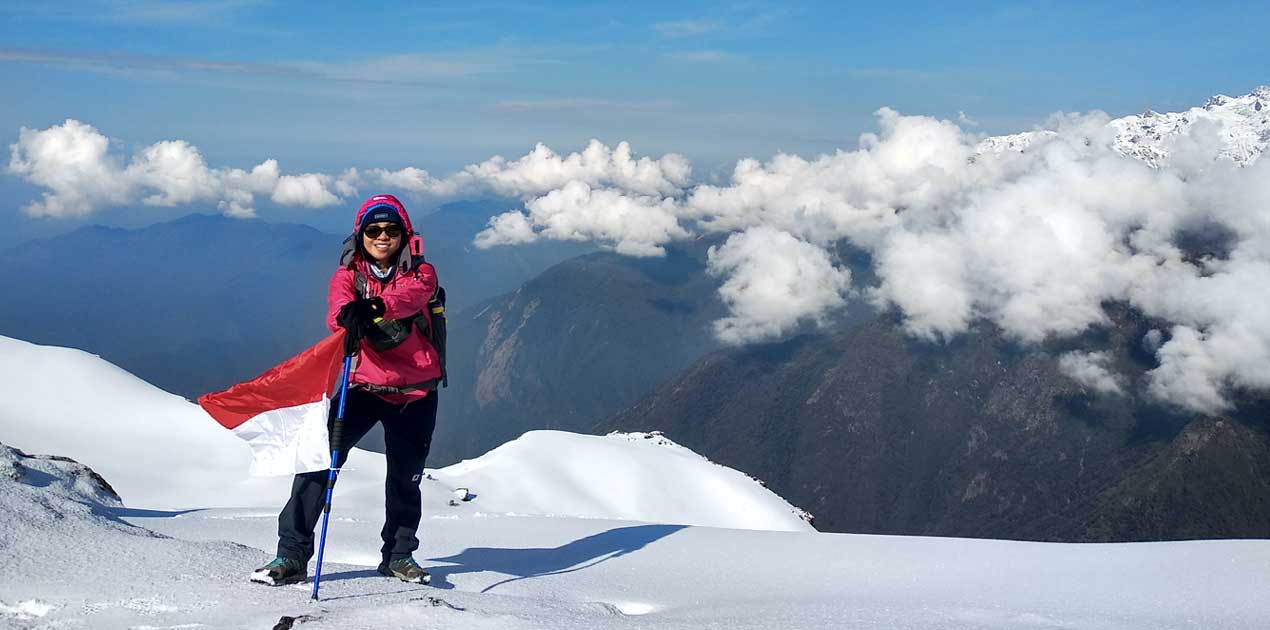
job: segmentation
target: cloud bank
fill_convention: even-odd
[[[1238,137],[1225,118],[1207,119],[1138,141],[1126,140],[1125,124],[1100,113],[1054,116],[1043,130],[987,140],[951,121],[901,114],[884,108],[877,113],[878,131],[861,136],[857,148],[809,158],[781,153],[766,161],[742,158],[724,184],[695,183],[690,162],[681,156],[637,157],[625,142],[613,147],[594,141],[576,153],[560,154],[541,144],[517,160],[497,156],[441,177],[417,168],[283,175],[273,159],[246,170],[208,167],[196,149],[180,140],[154,143],[125,162],[95,128],[72,120],[43,131],[23,129],[11,150],[10,171],[48,191],[24,210],[35,216],[85,216],[99,207],[132,203],[167,205],[215,201],[228,215],[250,216],[260,195],[282,205],[321,207],[350,202],[364,188],[397,190],[433,200],[488,193],[521,200],[522,208],[495,217],[475,241],[482,248],[548,239],[596,241],[631,256],[659,256],[674,242],[714,233],[727,238],[709,251],[708,271],[722,279],[720,295],[730,314],[714,325],[719,339],[735,344],[774,339],[825,321],[858,298],[900,312],[907,333],[939,343],[986,321],[1023,344],[1070,338],[1110,322],[1103,305],[1121,302],[1166,325],[1141,340],[1159,361],[1145,383],[1145,394],[1190,410],[1211,414],[1228,409],[1238,391],[1270,392],[1270,186],[1270,161],[1229,159],[1222,138]],[[1105,354],[1078,352],[1061,357],[1060,369],[1093,391],[1116,395],[1129,386]],[[870,287],[853,287],[851,274],[832,252],[844,240],[871,254],[878,283]],[[1148,161],[1124,149],[1161,136]]]
[[[103,207],[136,204],[170,207],[194,203],[215,203],[227,216],[255,217],[254,200],[263,195],[279,205],[317,208],[340,203],[340,195],[352,190],[348,182],[325,174],[306,173],[295,175],[283,175],[276,160],[267,160],[249,170],[209,168],[197,148],[181,140],[159,142],[141,149],[126,162],[111,149],[111,141],[92,126],[72,119],[45,130],[20,129],[17,143],[10,146],[9,172],[46,189],[41,200],[28,203],[22,210],[31,216],[57,218],[84,217]]]
[[[726,244],[710,250],[710,271],[725,279],[719,294],[732,313],[715,324],[718,337],[737,344],[780,337],[807,323],[822,322],[854,294],[846,267],[832,256],[833,244],[844,239],[872,254],[878,285],[857,290],[880,307],[898,309],[909,334],[939,342],[963,333],[978,322],[988,322],[1023,344],[1070,338],[1110,322],[1103,305],[1121,302],[1171,325],[1141,340],[1155,353],[1159,366],[1147,373],[1146,395],[1200,413],[1226,412],[1238,391],[1270,393],[1270,161],[1234,158],[1222,139],[1241,136],[1221,119],[1202,119],[1149,151],[1104,114],[1055,115],[1045,129],[1017,138],[987,141],[951,122],[879,110],[877,132],[862,136],[857,149],[811,158],[780,154],[768,161],[740,159],[727,185],[689,185],[655,197],[647,190],[625,197],[663,224],[668,214],[682,227],[638,234],[651,253],[683,234],[729,234]],[[528,209],[497,217],[479,240],[487,244],[559,237],[553,226],[569,219]],[[1115,372],[1109,355],[1079,351],[1062,357],[1059,368],[1084,386],[1103,394],[1124,394],[1129,381]],[[1196,251],[1213,232],[1222,237],[1215,251]],[[604,242],[622,242],[623,232],[592,233]]]
[[[726,343],[741,344],[756,339],[778,338],[796,330],[805,319],[821,325],[826,314],[845,304],[851,278],[850,271],[835,267],[829,254],[823,249],[770,226],[758,226],[731,235],[723,245],[708,249],[708,269],[711,274],[727,278],[718,292],[732,314],[714,323],[716,336]]]

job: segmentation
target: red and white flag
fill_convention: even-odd
[[[253,454],[250,475],[286,475],[327,469],[331,463],[327,423],[330,398],[341,379],[343,354],[343,332],[331,335],[315,345],[249,381],[235,385],[224,391],[206,394],[197,399],[198,404],[220,424],[248,442]]]

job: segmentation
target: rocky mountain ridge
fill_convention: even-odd
[[[1112,396],[1092,392],[1062,373],[1058,359],[1067,346],[1021,347],[987,325],[942,345],[905,337],[891,314],[848,330],[708,354],[637,403],[597,426],[597,430],[660,430],[720,464],[741,468],[766,481],[773,490],[815,514],[820,531],[1096,542],[1270,536],[1270,412],[1253,402],[1224,417],[1197,417],[1160,407],[1136,395]],[[1096,335],[1118,372],[1139,380],[1150,364],[1135,341],[1150,323],[1126,308],[1113,309],[1114,325]]]
[[[1219,145],[1216,149],[1216,156],[1230,160],[1240,166],[1251,166],[1270,145],[1270,86],[1260,86],[1247,94],[1235,97],[1216,95],[1208,99],[1204,106],[1191,108],[1183,112],[1158,113],[1152,110],[1111,120],[1108,125],[1116,130],[1113,148],[1123,155],[1140,160],[1156,169],[1169,158],[1171,144],[1180,138],[1191,134],[1197,125],[1210,125]],[[979,154],[1009,151],[1023,151],[1033,144],[1056,133],[1048,130],[1037,130],[986,138],[977,147]]]

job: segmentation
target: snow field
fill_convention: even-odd
[[[70,455],[92,466],[122,495],[120,503],[78,464],[0,450],[0,628],[272,628],[283,616],[299,618],[298,628],[353,630],[388,628],[774,628],[1001,629],[1248,630],[1263,628],[1270,615],[1270,541],[1217,541],[1105,545],[1079,545],[814,533],[788,504],[738,472],[718,466],[662,437],[632,434],[597,437],[535,431],[479,458],[437,471],[425,482],[419,560],[434,573],[433,587],[409,585],[376,575],[382,510],[383,457],[355,450],[340,480],[331,520],[321,602],[310,602],[311,584],[273,588],[247,583],[246,574],[272,557],[276,519],[290,479],[248,479],[248,448],[186,401],[160,391],[89,355],[0,338],[0,373],[19,393],[0,402],[0,440],[27,451]],[[54,389],[30,375],[65,374]],[[470,488],[472,501],[455,501],[455,487]]]

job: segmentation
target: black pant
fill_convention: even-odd
[[[383,542],[381,550],[384,562],[408,556],[420,546],[416,534],[421,517],[421,500],[419,486],[430,446],[437,413],[437,394],[434,389],[427,397],[402,405],[392,404],[373,394],[354,388],[349,391],[345,409],[337,467],[342,467],[351,448],[378,422],[382,422],[386,447],[387,473],[385,484],[385,522],[381,535]],[[314,530],[324,508],[328,470],[295,475],[289,501],[279,515],[277,555],[307,563],[314,553]],[[332,431],[340,400],[336,399],[331,402],[328,429]]]

